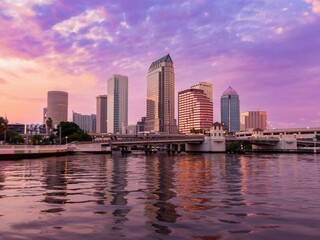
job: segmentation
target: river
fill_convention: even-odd
[[[132,239],[184,239],[207,240],[232,239],[320,239],[320,156],[311,154],[248,154],[244,155],[212,154],[191,155],[187,154],[168,155],[160,153],[151,156],[135,153],[126,156],[116,153],[112,155],[76,155],[38,159],[0,162],[0,239]]]

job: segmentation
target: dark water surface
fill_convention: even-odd
[[[7,239],[172,239],[193,239],[200,240],[235,239],[320,239],[320,156],[287,154],[251,155],[233,155],[217,154],[189,155],[185,154],[170,156],[159,153],[153,156],[133,154],[124,157],[120,155],[79,155],[30,160],[0,162],[0,239]]]

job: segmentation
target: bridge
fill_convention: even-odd
[[[157,146],[162,145],[166,145],[167,151],[180,151],[182,144],[191,143],[197,144],[201,144],[204,140],[206,136],[200,135],[194,135],[172,134],[120,134],[112,135],[106,135],[96,136],[92,142],[82,142],[76,143],[76,147],[77,151],[88,152],[111,152],[113,148],[121,148],[122,152],[127,152],[131,151],[131,146],[143,146],[146,151],[150,152]]]
[[[96,135],[94,140],[91,142],[80,142],[76,144],[76,151],[83,152],[110,152],[114,149],[117,148],[124,152],[130,152],[133,146],[140,146],[147,152],[151,152],[155,150],[157,146],[163,146],[169,152],[181,151],[181,145],[185,144],[195,146],[200,146],[196,149],[209,149],[204,146],[211,145],[212,152],[215,152],[213,145],[217,146],[223,144],[225,145],[229,143],[236,142],[241,144],[248,143],[252,145],[252,149],[256,151],[288,151],[292,152],[297,151],[297,149],[309,148],[315,145],[313,141],[300,140],[295,138],[260,137],[239,137],[229,136],[217,138],[213,137],[209,140],[207,136],[201,135],[168,134],[110,134],[106,135]],[[316,143],[318,147],[320,143]]]
[[[276,146],[279,141],[279,138],[274,138],[256,137],[242,137],[240,138],[227,136],[226,139],[226,141],[227,143],[232,142],[245,143],[249,143],[255,145]]]

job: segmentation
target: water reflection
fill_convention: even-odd
[[[0,233],[2,239],[36,239],[40,236],[45,239],[175,239],[319,239],[319,234],[317,230],[320,202],[318,197],[320,165],[319,157],[311,155],[263,155],[237,155],[215,154],[192,155],[186,154],[171,156],[164,154],[157,154],[153,156],[135,155],[124,156],[114,155],[81,155],[34,160],[0,162]]]
[[[215,207],[210,204],[211,200],[208,196],[213,192],[214,182],[212,171],[211,171],[213,162],[210,159],[206,158],[202,155],[196,155],[189,157],[181,157],[177,164],[177,184],[176,188],[178,193],[179,193],[178,197],[181,202],[180,204],[184,211],[189,214],[195,213],[199,211],[205,211]],[[196,220],[195,218],[189,217],[192,220]]]
[[[175,177],[174,168],[175,158],[171,156],[161,155],[156,155],[156,156],[147,158],[145,163],[146,165],[146,178],[147,185],[146,194],[145,211],[145,215],[148,219],[148,223],[150,223],[154,227],[156,232],[163,234],[170,234],[171,232],[168,223],[174,223],[180,215],[176,211],[177,207],[174,203],[169,200],[173,199],[177,194],[171,189],[175,189],[174,175]]]

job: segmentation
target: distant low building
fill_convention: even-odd
[[[88,115],[84,115],[74,112],[73,113],[73,122],[77,124],[84,132],[88,133],[92,133],[96,132],[96,115],[94,114]]]
[[[29,135],[41,135],[46,134],[46,125],[44,124],[27,124],[26,127],[26,134]]]
[[[137,125],[133,124],[131,124],[127,126],[127,132],[126,130],[127,134],[137,134]]]
[[[7,132],[10,132],[16,134],[25,134],[25,124],[8,124],[7,127]]]
[[[267,113],[264,111],[249,111],[247,112],[242,112],[240,118],[240,130],[256,129],[259,128],[263,130],[266,130],[267,128]]]
[[[142,132],[146,131],[145,130],[146,122],[146,117],[142,117],[140,121],[137,122],[137,133]]]

